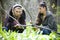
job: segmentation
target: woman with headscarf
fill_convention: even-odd
[[[14,5],[11,9],[9,13],[10,16],[7,16],[4,23],[4,25],[6,28],[7,32],[8,30],[12,30],[12,31],[18,31],[19,33],[22,33],[24,29],[27,27],[24,27],[24,29],[21,28],[20,23],[21,25],[26,25],[25,19],[26,19],[26,14],[25,14],[25,11],[22,6],[18,4]],[[12,19],[15,18],[16,20]],[[10,16],[12,16],[10,17]],[[12,17],[14,17],[12,18]],[[16,21],[16,20],[18,20]],[[18,22],[17,22],[18,21]]]

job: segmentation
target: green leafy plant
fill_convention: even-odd
[[[38,34],[40,30],[34,30],[34,28],[30,26],[27,26],[27,27],[24,31],[23,33],[18,33],[14,31],[15,32],[10,31],[9,29],[8,33],[6,30],[2,30],[2,27],[0,27],[0,39],[3,40],[60,40],[60,37],[56,36],[56,33],[53,32],[49,35],[42,35],[42,33]]]

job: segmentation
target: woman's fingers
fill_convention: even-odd
[[[32,20],[30,20],[30,24],[32,24]]]
[[[17,24],[13,27],[19,28],[23,28],[19,25],[21,24]]]
[[[21,25],[17,24],[15,25],[13,26],[15,27],[19,27]]]

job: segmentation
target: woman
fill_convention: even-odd
[[[39,13],[37,18],[36,25],[41,25],[42,23],[42,27],[43,27],[45,28],[41,28],[41,32],[42,30],[44,35],[45,34],[49,35],[52,31],[57,32],[57,25],[55,20],[55,16],[54,18],[53,13],[47,10],[47,6],[45,2],[41,2],[39,5]],[[47,28],[49,29],[46,29]]]
[[[25,12],[22,6],[18,4],[15,5],[11,9],[9,13],[10,16],[7,16],[7,18],[5,19],[4,25],[6,27],[6,30],[18,31],[18,32],[22,33],[24,29],[20,28],[21,26],[20,26],[20,23],[21,25],[26,25],[25,19],[26,19],[26,15],[25,15]],[[15,18],[16,20],[12,19]],[[12,17],[14,17],[12,18]],[[16,21],[16,20],[18,20]],[[10,16],[11,16],[11,17]],[[18,21],[18,22],[17,22]],[[25,28],[25,27],[24,28]]]

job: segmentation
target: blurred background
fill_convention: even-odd
[[[53,12],[54,15],[57,23],[58,28],[58,32],[60,32],[59,28],[60,30],[60,25],[59,27],[60,23],[60,2],[59,4],[60,0],[0,0],[0,23],[4,24],[2,26],[5,24],[3,23],[5,19],[5,17],[8,15],[5,13],[9,13],[10,8],[15,4],[19,4],[23,6],[25,8],[26,12],[26,22],[30,22],[31,19],[34,23],[36,18],[37,17],[38,11],[38,6],[41,1],[45,1],[47,5],[48,10],[52,12]]]

